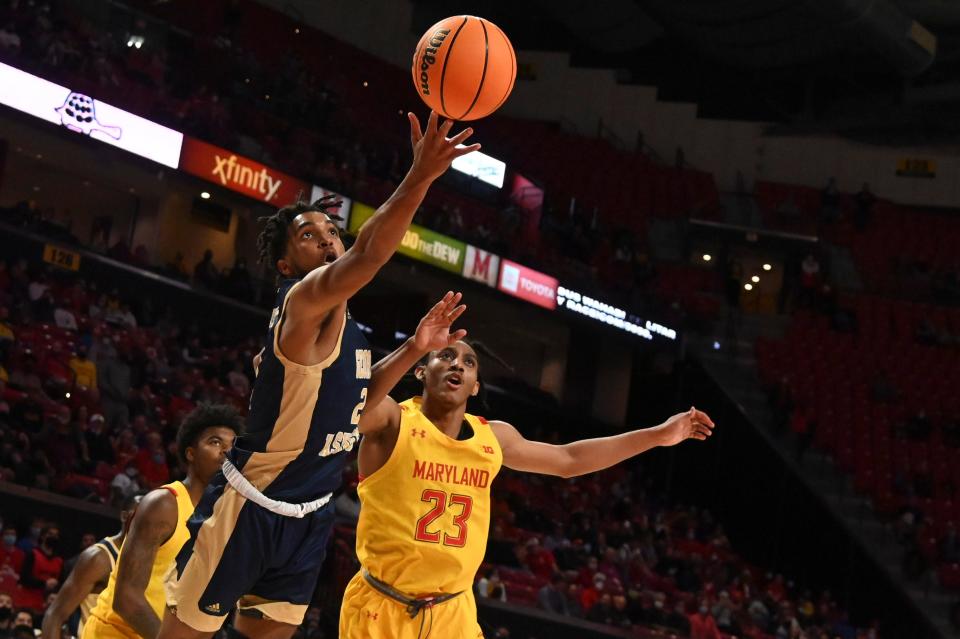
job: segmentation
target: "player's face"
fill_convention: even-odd
[[[478,373],[478,358],[472,347],[464,342],[458,341],[452,345],[432,353],[426,365],[422,370],[422,378],[426,390],[431,396],[445,399],[454,404],[465,404],[470,396],[474,396],[479,392]]]
[[[234,431],[228,427],[214,426],[203,430],[198,438],[195,446],[188,449],[188,461],[201,481],[207,484],[221,467],[227,453],[232,447],[236,436]]]
[[[288,229],[288,240],[285,257],[280,262],[280,271],[289,276],[301,277],[321,266],[332,263],[346,252],[338,228],[324,213],[312,211],[298,215],[291,223]]]

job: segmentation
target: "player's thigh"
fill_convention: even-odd
[[[157,639],[208,639],[213,636],[213,632],[198,631],[180,621],[168,608],[165,612]]]
[[[234,625],[235,630],[242,635],[251,639],[289,639],[296,631],[299,626],[264,618],[239,613],[235,616]]]

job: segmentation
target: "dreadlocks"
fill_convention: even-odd
[[[281,208],[273,215],[260,217],[258,221],[266,224],[257,238],[258,262],[267,264],[276,269],[276,262],[285,256],[288,238],[287,231],[290,224],[300,214],[314,211],[324,213],[329,219],[342,221],[343,217],[327,212],[342,206],[342,201],[336,195],[330,194],[322,197],[312,203],[306,202],[301,192],[294,203]]]

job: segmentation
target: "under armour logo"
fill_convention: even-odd
[[[490,446],[484,445],[482,448],[483,452],[487,454],[494,454],[494,448]]]
[[[418,437],[425,438],[426,434],[426,433],[425,429],[421,429],[418,431],[417,429],[413,429],[412,432],[412,436],[415,437],[420,436]]]
[[[374,621],[376,621],[378,617],[378,613],[373,613],[369,611],[365,611],[366,614],[368,619],[370,619]]]

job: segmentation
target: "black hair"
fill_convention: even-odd
[[[283,258],[286,254],[287,236],[288,227],[297,216],[309,212],[322,212],[330,219],[340,221],[344,218],[329,212],[330,209],[335,209],[341,206],[343,202],[337,196],[332,194],[324,196],[311,203],[303,199],[303,194],[299,193],[295,202],[281,208],[273,215],[260,217],[258,221],[264,223],[264,227],[257,238],[258,262],[267,264],[276,269],[277,261]]]
[[[196,446],[201,435],[206,428],[219,427],[225,427],[233,430],[237,436],[242,436],[244,429],[244,422],[238,411],[231,406],[223,404],[201,403],[185,417],[178,430],[176,439],[178,456],[182,463],[187,464],[186,452],[187,448]]]
[[[470,346],[478,356],[477,379],[479,386],[478,396],[472,397],[467,401],[472,403],[484,412],[490,409],[488,402],[487,386],[483,380],[479,365],[481,356],[485,359],[489,359],[497,363],[512,373],[516,370],[489,347],[477,340],[463,340],[466,344]],[[426,366],[430,357],[437,351],[432,351],[424,356],[418,363],[417,366]]]

